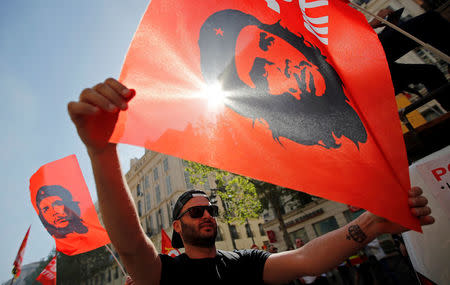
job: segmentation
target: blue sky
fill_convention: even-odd
[[[54,245],[53,240],[44,229],[31,204],[29,194],[29,178],[41,165],[64,157],[71,154],[76,154],[93,199],[96,200],[95,187],[89,160],[84,147],[76,134],[75,129],[67,114],[67,102],[77,99],[82,89],[92,86],[108,77],[118,77],[125,56],[130,42],[149,1],[145,0],[122,1],[118,0],[41,1],[3,0],[0,4],[0,81],[3,105],[0,117],[2,135],[0,140],[1,154],[0,175],[3,186],[0,196],[0,226],[2,233],[0,248],[0,281],[5,281],[11,277],[12,264],[23,237],[29,225],[33,224],[24,258],[24,264],[37,261],[46,256]],[[120,155],[124,171],[128,170],[130,157],[141,156],[145,150],[136,147],[119,146]]]

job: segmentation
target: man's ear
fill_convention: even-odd
[[[178,233],[182,232],[181,231],[181,222],[179,220],[175,220],[174,222],[173,220],[173,229]]]

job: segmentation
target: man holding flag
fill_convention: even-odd
[[[337,265],[379,235],[385,233],[399,233],[408,229],[367,212],[346,226],[315,239],[297,250],[275,254],[269,256],[260,252],[249,252],[241,253],[237,256],[225,257],[230,262],[224,267],[197,268],[198,272],[189,272],[188,276],[167,271],[168,268],[183,268],[179,260],[160,255],[140,225],[138,216],[130,191],[123,178],[120,168],[116,145],[107,142],[118,116],[118,111],[127,109],[127,103],[135,95],[135,91],[126,87],[114,79],[108,79],[104,82],[83,91],[78,102],[69,103],[69,113],[81,139],[85,144],[91,160],[96,182],[100,208],[105,226],[112,242],[120,255],[126,267],[136,284],[159,284],[160,281],[177,279],[181,281],[190,281],[199,284],[213,284],[220,281],[241,284],[242,280],[240,276],[250,276],[253,283],[281,284],[299,277],[317,275]],[[216,230],[215,217],[217,213],[204,193],[186,193],[190,195],[182,195],[174,208],[174,231],[179,235],[181,243],[186,249],[186,254],[180,256],[189,263],[205,264],[218,259],[214,241]],[[421,225],[433,224],[434,220],[430,215],[431,211],[420,188],[412,188],[409,192],[409,203],[411,214],[420,220]],[[239,260],[247,260],[247,265],[252,264],[261,270],[249,272],[247,267],[241,265]],[[226,275],[236,271],[243,274]]]
[[[216,250],[215,243],[217,209],[203,192],[189,191],[180,196],[173,210],[173,248],[185,247],[185,253],[175,257],[160,255],[143,230],[130,192],[122,176],[115,142],[120,142],[144,146],[148,148],[280,185],[366,208],[414,229],[435,222],[420,188],[409,187],[406,156],[394,100],[373,100],[381,95],[389,97],[393,92],[384,55],[373,31],[362,18],[340,1],[200,1],[196,6],[190,1],[154,1],[142,21],[131,46],[121,74],[121,82],[111,78],[82,91],[79,100],[68,104],[69,114],[89,154],[96,182],[100,209],[109,236],[136,284],[282,284],[303,276],[316,276],[334,267],[382,233],[403,233],[407,228],[371,213],[367,212],[346,226],[322,236],[295,250],[271,254],[256,250],[229,252]],[[222,94],[223,105],[213,109],[206,100]],[[126,86],[138,87],[139,95],[134,99],[135,91]],[[363,44],[374,45],[370,50],[362,48]],[[358,34],[351,36],[347,24]],[[357,62],[352,53],[359,53]]]

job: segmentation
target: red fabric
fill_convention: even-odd
[[[180,253],[178,250],[178,249],[173,248],[172,243],[171,245],[171,240],[167,234],[162,228],[161,230],[161,253],[164,254],[174,257],[180,255]]]
[[[74,255],[93,250],[111,242],[105,230],[101,225],[97,216],[96,210],[91,198],[76,157],[75,155],[71,155],[62,159],[43,165],[30,179],[30,194],[32,203],[43,224],[55,240],[57,250],[67,255]],[[38,197],[45,197],[39,203],[39,208],[36,204]],[[57,231],[52,231],[55,227]]]
[[[270,244],[271,243],[273,243],[277,242],[276,235],[274,231],[270,230],[266,232],[269,239]]]
[[[417,274],[419,278],[421,284],[424,285],[436,285],[436,283],[432,281],[420,273],[416,271]]]
[[[358,255],[356,255],[349,257],[349,258],[351,265],[355,266],[356,265],[360,264],[366,261],[367,259],[367,257]]]
[[[383,50],[376,35],[362,14],[338,0],[329,0],[327,6],[305,9],[306,16],[317,19],[325,19],[326,23],[315,25],[325,33],[321,40],[308,30],[298,1],[278,1],[279,13],[267,6],[275,1],[258,0],[196,1],[152,0],[143,18],[131,44],[119,79],[129,87],[136,89],[136,97],[131,101],[128,111],[120,113],[118,122],[110,141],[142,146],[149,149],[204,164],[365,209],[415,230],[420,230],[419,222],[410,213],[407,201],[407,192],[410,187],[407,159],[390,75]],[[338,131],[328,132],[329,137],[301,143],[290,138],[289,132],[295,133],[300,128],[311,126],[304,134],[315,136],[314,127],[327,129],[336,122],[337,128],[348,129],[345,121],[347,116],[307,116],[314,108],[307,109],[297,117],[288,112],[279,112],[271,117],[285,117],[284,121],[297,123],[285,127],[286,135],[281,135],[265,117],[248,115],[245,108],[239,109],[239,100],[247,99],[228,93],[223,102],[216,104],[207,98],[216,91],[206,93],[209,80],[208,66],[222,60],[220,53],[208,60],[203,68],[200,36],[202,26],[211,15],[225,9],[234,9],[253,16],[265,25],[277,23],[305,39],[305,45],[312,49],[319,49],[321,54],[326,57],[326,65],[332,66],[341,82],[346,104],[356,113],[366,133],[366,138],[355,142],[351,132],[343,135]],[[324,95],[324,91],[334,92],[325,82],[323,65],[314,63],[304,53],[292,52],[292,44],[270,35],[266,39],[275,38],[275,43],[268,47],[278,48],[278,54],[264,67],[270,76],[266,77],[272,95],[286,90],[301,103],[308,100],[308,92],[316,95],[313,100],[332,100],[334,95]],[[242,30],[235,45],[235,58],[226,63],[225,69],[235,63],[239,79],[245,88],[255,90],[255,83],[249,73],[257,57],[265,57],[266,52],[261,45],[261,27],[253,25]],[[226,26],[236,22],[231,19],[222,25],[204,26],[214,32],[217,40],[230,36]],[[283,58],[288,56],[296,60],[290,63],[290,74],[272,63],[283,63]],[[284,79],[293,73],[297,75],[304,87],[291,76],[289,80]],[[255,102],[244,106],[255,109],[261,106]],[[217,77],[219,81],[229,75],[225,71]],[[335,141],[335,146],[330,147],[326,140]],[[303,92],[291,91],[297,85]],[[226,90],[239,87],[228,84]],[[326,108],[333,109],[336,104],[329,104]],[[264,111],[272,107],[266,104]]]
[[[32,225],[30,225],[22,242],[18,252],[15,260],[13,264],[14,265],[13,270],[14,278],[18,278],[20,275],[21,271],[21,267],[26,246],[30,230],[31,226]]]
[[[56,276],[57,278],[56,271],[56,264],[57,256],[55,255],[54,257],[48,264],[36,279],[38,281],[43,285],[56,285]]]

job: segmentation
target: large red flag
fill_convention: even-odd
[[[178,249],[173,248],[172,243],[171,245],[171,240],[167,234],[162,228],[161,231],[161,253],[164,254],[174,257],[180,255],[180,253]]]
[[[152,0],[133,39],[120,76],[121,82],[138,91],[127,112],[121,112],[111,141],[143,146],[149,149],[179,157],[366,209],[411,228],[419,229],[419,223],[410,213],[407,202],[407,191],[410,187],[407,168],[408,164],[390,76],[384,53],[376,35],[362,14],[338,0],[322,1],[247,0],[209,1]]]
[[[43,224],[49,233],[55,240],[57,250],[68,255],[74,255],[86,252],[110,243],[109,238],[105,230],[101,225],[98,219],[97,214],[77,160],[75,154],[64,158],[44,165],[30,178],[30,189],[31,201],[37,213]]]
[[[23,240],[21,244],[15,260],[13,264],[13,268],[12,272],[14,276],[15,279],[19,277],[21,272],[21,267],[26,246],[30,230],[31,226],[32,225],[30,225]]]
[[[57,256],[55,255],[52,259],[40,274],[36,279],[38,281],[43,285],[56,285],[56,276],[57,278],[56,271],[56,266]]]

